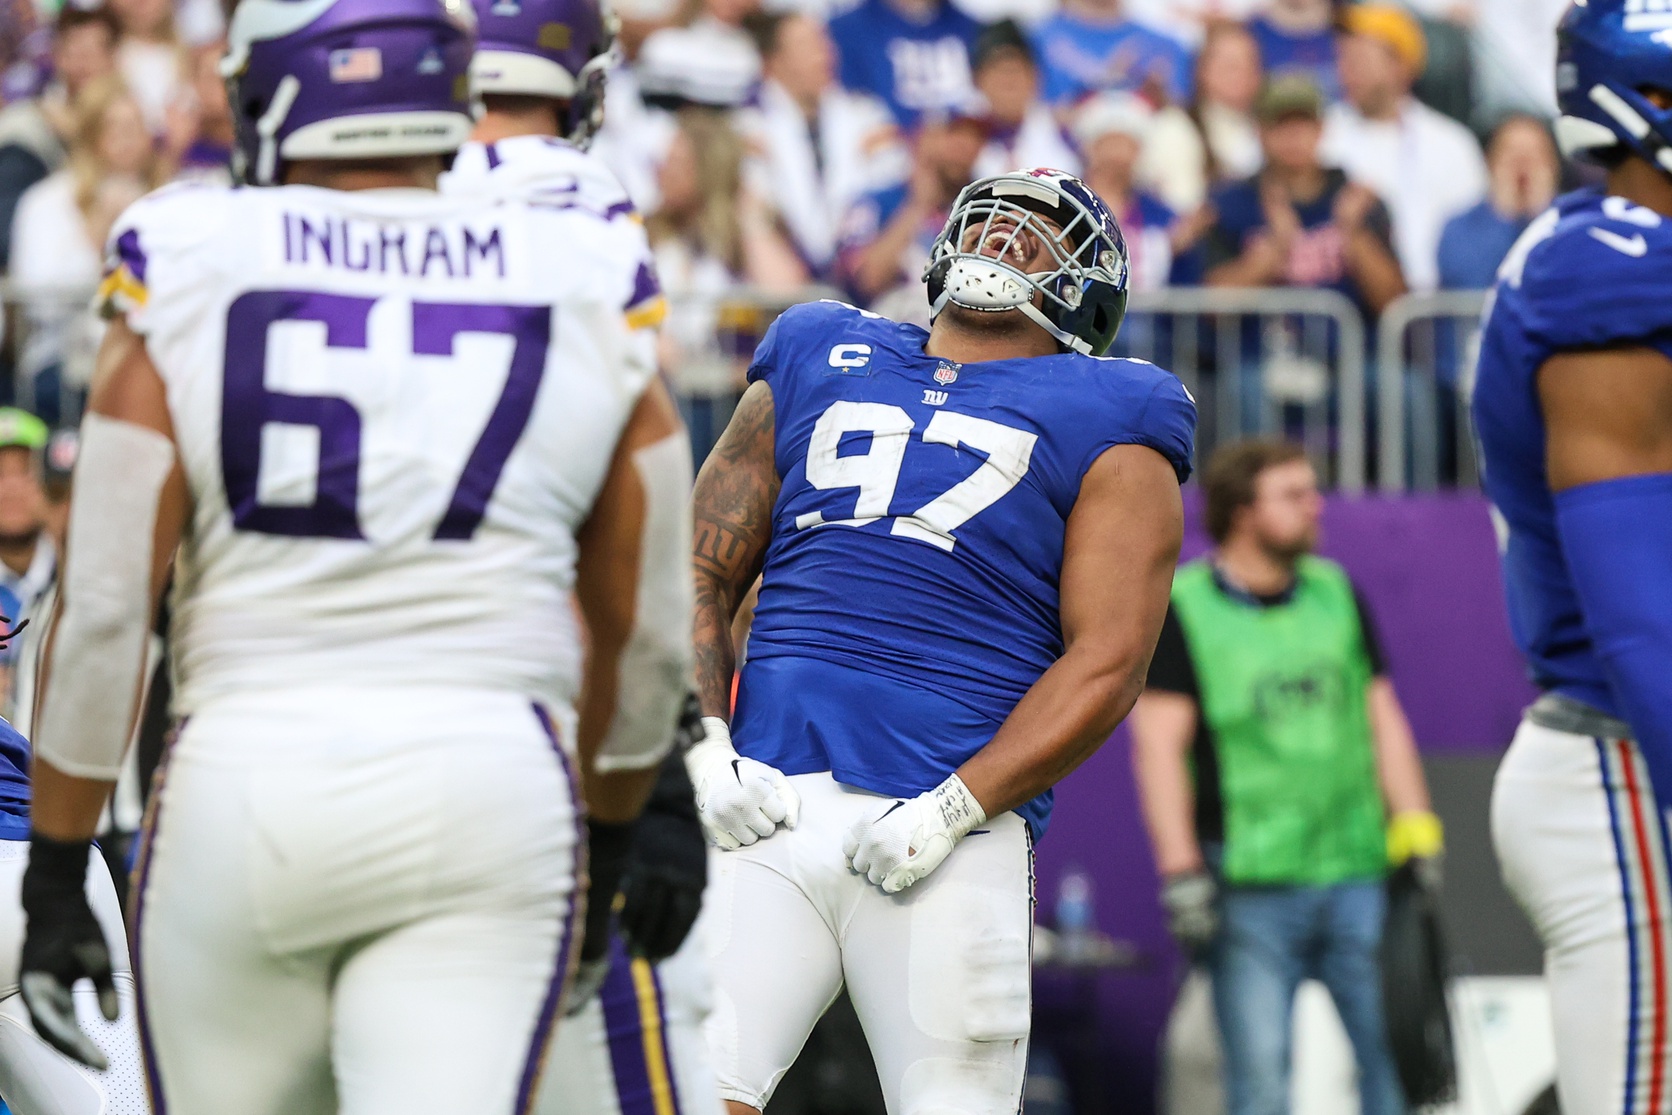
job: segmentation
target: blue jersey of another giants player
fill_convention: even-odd
[[[1504,576],[1512,631],[1539,688],[1572,697],[1611,715],[1622,716],[1587,631],[1561,549],[1545,466],[1545,432],[1536,379],[1539,368],[1556,353],[1612,347],[1649,347],[1672,358],[1672,227],[1652,211],[1592,189],[1565,195],[1527,229],[1502,266],[1484,328],[1473,407],[1486,491],[1499,517]]]
[[[31,794],[28,778],[31,751],[27,739],[9,723],[0,718],[0,840],[27,840],[29,835],[29,806]]]
[[[1066,527],[1084,474],[1104,451],[1118,444],[1146,445],[1163,454],[1182,480],[1190,474],[1195,405],[1177,378],[1146,362],[1066,354],[959,365],[925,354],[927,332],[831,301],[792,308],[772,326],[758,348],[748,378],[770,384],[775,406],[777,472],[782,479],[732,732],[740,752],[792,775],[829,771],[840,783],[904,798],[932,789],[988,742],[1026,691],[1063,652],[1058,596]],[[1045,828],[1052,799],[1048,792],[1019,809],[1036,838]]]

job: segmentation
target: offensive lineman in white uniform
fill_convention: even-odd
[[[681,600],[690,449],[631,325],[643,235],[583,211],[440,196],[433,189],[442,161],[467,135],[468,8],[441,0],[243,0],[233,18],[226,64],[248,188],[179,187],[145,198],[116,224],[107,293],[113,317],[83,434],[62,597],[45,653],[23,979],[31,1012],[45,1033],[73,1029],[68,990],[104,950],[80,892],[88,838],[119,762],[140,687],[142,638],[175,550],[176,710],[187,718],[151,807],[132,933],[154,1106],[182,1115],[528,1111],[575,956],[584,855],[572,768],[618,737],[665,741],[689,675],[689,621],[644,603]],[[591,635],[584,682],[571,590]]]
[[[601,750],[586,787],[592,868],[582,970],[567,1017],[553,1045],[535,1111],[542,1115],[720,1115],[720,1100],[703,1033],[712,991],[699,934],[690,932],[704,886],[706,842],[696,819],[691,785],[678,755],[664,762],[666,740],[634,749],[634,741],[613,740]],[[595,0],[522,0],[517,4],[472,0],[479,29],[471,83],[484,105],[472,135],[441,180],[442,192],[528,199],[541,204],[573,206],[636,229],[641,219],[615,176],[585,148],[603,120],[605,72],[614,60],[614,21]],[[664,303],[649,296],[660,287],[648,265],[638,279],[646,330],[658,323]],[[624,873],[631,885],[626,887],[619,918],[626,943],[611,941],[610,907]],[[611,823],[638,813],[644,774],[655,770],[663,764],[657,786],[636,824]]]

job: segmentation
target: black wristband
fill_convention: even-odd
[[[617,824],[589,820],[587,824],[588,834],[588,870],[589,878],[585,927],[581,956],[582,960],[596,960],[607,952],[611,914],[632,849],[633,823]]]
[[[92,840],[88,839],[76,841],[61,841],[33,831],[31,835],[29,861],[23,877],[21,898],[25,911],[68,894],[82,895],[85,888]]]

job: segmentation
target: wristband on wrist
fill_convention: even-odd
[[[952,834],[954,841],[960,840],[974,828],[988,820],[985,811],[957,774],[953,774],[929,794],[933,806],[945,830]]]

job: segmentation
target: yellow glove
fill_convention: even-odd
[[[1391,866],[1397,868],[1413,858],[1432,859],[1444,851],[1444,837],[1442,821],[1432,812],[1427,810],[1408,810],[1395,814],[1390,820],[1386,832],[1388,860]]]

